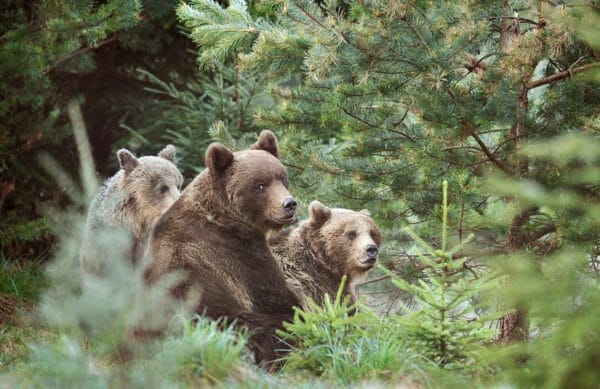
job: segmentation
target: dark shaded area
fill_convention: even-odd
[[[137,69],[143,69],[163,80],[182,86],[196,74],[195,55],[191,52],[193,45],[178,27],[174,9],[178,2],[147,0],[135,26],[114,31],[93,46],[86,45],[80,37],[81,47],[66,55],[58,48],[63,42],[78,36],[77,24],[57,39],[46,42],[43,34],[52,33],[61,34],[60,27],[51,26],[47,21],[59,19],[63,10],[45,20],[48,5],[42,2],[8,1],[1,6],[0,31],[3,41],[0,41],[0,69],[2,96],[0,139],[0,240],[3,255],[9,258],[38,258],[48,251],[52,242],[48,224],[41,222],[45,205],[64,207],[71,204],[69,197],[40,166],[38,158],[41,153],[49,153],[71,177],[78,178],[78,156],[66,111],[66,103],[73,98],[80,100],[98,174],[100,179],[110,176],[118,166],[114,154],[115,148],[126,146],[132,137],[120,124],[136,129],[146,126],[162,114],[156,108],[161,99],[159,95],[143,90],[149,85],[140,75]],[[154,153],[163,146],[160,139],[151,139],[157,143],[147,150],[139,147],[133,151],[139,154]],[[70,11],[78,12],[77,6],[84,10],[86,5],[72,4]],[[94,3],[93,11],[110,2]],[[107,24],[111,22],[112,13],[106,20]]]
[[[130,31],[122,36],[117,35],[114,41],[99,48],[93,52],[96,68],[94,72],[73,75],[67,71],[55,70],[51,75],[53,81],[61,92],[61,100],[67,101],[74,97],[83,97],[82,108],[98,172],[103,177],[110,175],[116,167],[116,160],[113,156],[113,149],[126,145],[128,132],[120,127],[121,123],[133,128],[145,127],[161,114],[152,110],[156,101],[160,99],[156,94],[144,90],[149,84],[139,76],[136,69],[144,69],[160,78],[183,86],[188,79],[193,77],[197,68],[192,54],[184,55],[194,48],[192,43],[177,27],[175,23],[163,32],[164,36],[145,37],[144,33],[160,24],[161,20],[155,20],[138,28],[142,30],[139,36]],[[130,46],[129,40],[132,36],[137,40],[155,39],[151,51],[144,47]],[[140,152],[154,152],[158,150],[138,150]],[[67,121],[67,116],[63,115],[62,120]],[[162,145],[155,145],[159,149]],[[175,18],[174,14],[168,16]]]

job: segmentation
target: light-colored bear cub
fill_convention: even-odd
[[[98,191],[89,208],[80,253],[80,264],[84,279],[86,275],[102,276],[110,267],[123,265],[123,259],[128,260],[130,266],[134,266],[142,257],[150,230],[161,215],[176,201],[179,196],[183,179],[174,161],[176,151],[174,146],[168,145],[155,156],[147,156],[136,158],[128,149],[120,149],[117,154],[121,169],[112,177],[108,179]]]

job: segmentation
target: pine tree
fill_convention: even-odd
[[[476,301],[481,299],[486,290],[498,287],[498,276],[488,271],[484,271],[479,274],[470,267],[474,263],[466,256],[455,260],[454,256],[463,249],[463,245],[472,239],[473,234],[466,238],[464,242],[452,248],[448,248],[447,225],[447,213],[448,209],[447,196],[448,183],[444,180],[443,187],[441,244],[439,249],[435,249],[425,242],[410,229],[406,229],[416,243],[419,262],[424,268],[423,279],[416,283],[412,283],[399,277],[389,270],[383,269],[392,279],[393,284],[416,297],[417,305],[415,310],[403,305],[404,315],[398,318],[399,326],[404,329],[403,339],[410,348],[420,350],[426,357],[445,369],[460,369],[483,370],[483,366],[477,361],[477,354],[486,344],[490,344],[493,338],[493,331],[488,328],[489,321],[495,318],[498,312],[490,308],[490,301],[475,309]]]

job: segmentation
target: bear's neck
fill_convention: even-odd
[[[314,262],[320,266],[328,270],[328,273],[335,278],[334,280],[339,282],[344,274],[332,264],[330,259],[324,247],[326,247],[318,234],[314,234],[311,227],[308,224],[303,226],[300,232],[301,236],[300,241],[304,244],[304,249],[308,251]]]
[[[125,183],[125,176],[122,170],[106,181],[100,193],[104,217],[110,225],[123,226],[129,229],[136,238],[142,238],[143,235],[148,232],[149,226],[148,221],[139,217],[139,204],[133,193],[127,190]]]

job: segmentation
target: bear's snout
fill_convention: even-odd
[[[378,248],[376,244],[370,243],[365,247],[365,251],[367,255],[367,258],[360,261],[362,265],[366,267],[370,267],[374,266],[377,260],[378,252]]]
[[[378,254],[378,249],[377,245],[373,244],[370,244],[366,246],[366,250],[367,254],[370,259],[376,259]]]
[[[286,216],[286,217],[290,218],[294,216],[296,211],[297,203],[294,197],[286,197],[283,201],[282,206],[284,209]]]

